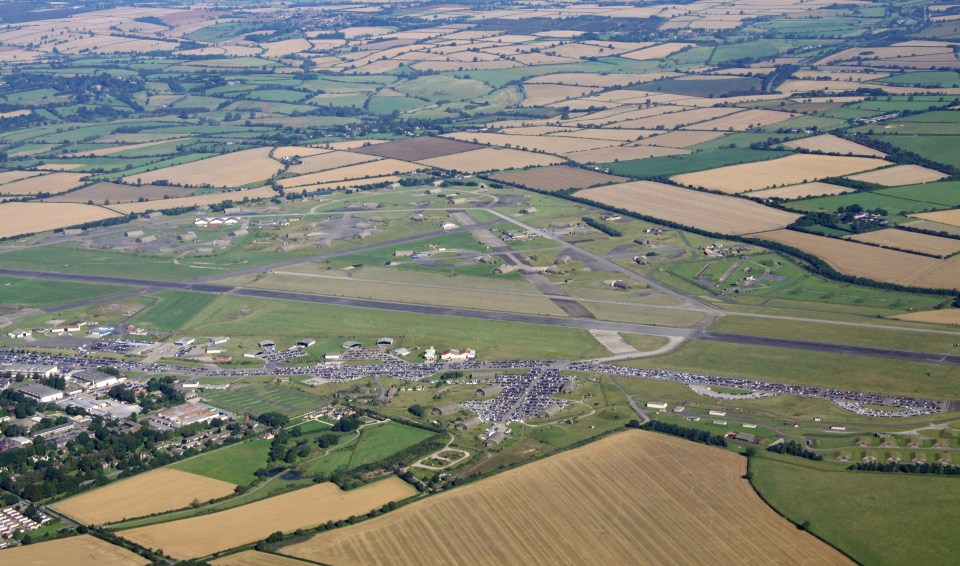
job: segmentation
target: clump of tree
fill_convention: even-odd
[[[804,458],[815,461],[819,461],[823,459],[822,455],[816,452],[807,449],[798,442],[791,440],[791,441],[779,443],[768,447],[767,450],[773,452],[783,454],[787,454]]]
[[[634,418],[626,424],[626,428],[635,428],[668,434],[684,438],[693,441],[716,446],[727,447],[727,440],[721,435],[712,434],[708,431],[694,428],[687,427],[655,420],[652,420],[642,424]]]
[[[363,423],[362,419],[357,414],[343,417],[330,429],[335,432],[351,432],[357,430]]]
[[[620,237],[623,235],[620,231],[597,220],[588,216],[584,216],[581,220],[586,224],[612,237]]]

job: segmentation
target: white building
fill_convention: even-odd
[[[68,379],[75,381],[82,389],[97,389],[107,387],[111,387],[126,380],[124,378],[111,375],[95,370],[84,370],[73,372],[68,375]]]
[[[662,410],[667,409],[668,405],[666,402],[647,402],[645,407],[653,409]]]
[[[55,401],[64,397],[63,391],[39,384],[29,384],[16,389],[26,396],[34,399],[42,403],[47,403]]]
[[[11,332],[7,333],[7,336],[12,339],[24,339],[32,336],[32,330],[18,330]]]
[[[9,372],[15,375],[20,374],[29,377],[41,377],[48,378],[60,372],[57,365],[42,365],[20,364],[5,364],[0,366],[0,372]]]
[[[426,362],[434,362],[436,359],[436,352],[435,347],[431,346],[425,350],[424,354],[424,358]]]
[[[441,360],[447,362],[462,362],[474,359],[476,356],[476,352],[468,348],[463,349],[452,349],[444,350],[441,354]]]

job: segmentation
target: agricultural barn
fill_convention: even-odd
[[[382,337],[377,340],[376,345],[379,347],[387,347],[391,346],[394,342],[393,338],[387,337]]]
[[[454,414],[460,410],[460,407],[458,403],[451,403],[445,405],[439,406],[432,409],[431,413],[434,415],[438,415],[442,416]]]
[[[565,394],[570,394],[575,392],[577,388],[577,382],[574,380],[567,380],[562,384],[560,389],[560,393]]]
[[[489,396],[498,395],[504,388],[500,385],[486,385],[478,388],[475,392],[475,396]]]
[[[562,411],[563,407],[557,404],[549,404],[536,414],[541,418],[547,418],[552,417],[556,415]]]
[[[502,432],[499,431],[494,433],[487,438],[483,442],[485,447],[492,447],[499,446],[506,439],[506,435]]]
[[[647,402],[646,404],[646,408],[659,409],[666,409],[668,405],[664,402]]]
[[[457,421],[455,424],[455,428],[458,430],[468,430],[476,427],[482,424],[483,421],[478,417],[472,417],[465,420]]]

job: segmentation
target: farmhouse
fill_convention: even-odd
[[[444,350],[441,354],[441,361],[458,362],[462,362],[474,359],[476,356],[476,352],[472,349],[467,348],[463,349],[450,349]]]
[[[475,392],[475,396],[489,396],[498,395],[504,388],[500,385],[486,385],[478,388]]]
[[[444,416],[456,413],[461,409],[458,403],[451,403],[445,405],[439,406],[432,409],[431,414],[435,415]]]
[[[36,400],[42,403],[47,403],[55,401],[64,397],[64,392],[44,385],[36,384],[29,384],[16,388],[19,392],[26,396]]]

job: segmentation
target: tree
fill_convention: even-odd
[[[415,404],[407,408],[408,412],[417,417],[423,417],[425,412],[423,407],[419,404]]]
[[[320,448],[325,448],[337,445],[339,441],[339,436],[331,433],[327,433],[320,436],[317,440],[317,442]]]
[[[268,412],[258,415],[257,421],[270,427],[274,428],[278,428],[286,425],[289,419],[286,415],[278,412]]]

